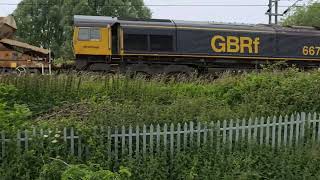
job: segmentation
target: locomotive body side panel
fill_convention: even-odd
[[[311,34],[307,34],[305,35],[301,33],[300,34],[284,33],[278,33],[277,36],[277,55],[282,58],[289,59],[297,60],[301,59],[312,60],[320,60],[320,35]]]
[[[222,31],[213,29],[211,30],[204,30],[182,29],[178,28],[178,53],[181,54],[199,55],[210,56],[250,57],[260,57],[271,58],[275,56],[275,34],[271,33],[248,32],[230,31]]]

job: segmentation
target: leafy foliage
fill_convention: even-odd
[[[300,7],[295,9],[294,13],[289,16],[284,20],[283,24],[286,25],[292,25],[309,26],[320,27],[320,3],[316,1],[311,1],[310,5],[309,5],[305,7]]]
[[[71,43],[72,37],[73,15],[91,15],[124,17],[139,18],[150,18],[151,14],[150,10],[144,6],[143,0],[95,0],[95,1],[79,0],[22,0],[17,9],[15,10],[14,15],[16,19],[18,28],[17,36],[21,39],[32,44],[41,46],[52,49],[57,57],[68,57],[72,56],[72,48]],[[135,6],[128,6],[132,4]]]
[[[5,130],[10,129],[14,129],[16,125],[17,126],[23,124],[23,121],[27,120],[30,116],[32,114],[28,107],[25,105],[16,104],[14,100],[16,98],[14,98],[17,94],[17,90],[14,86],[10,85],[8,85],[0,84],[0,129]]]

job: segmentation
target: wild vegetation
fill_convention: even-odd
[[[12,127],[36,125],[49,126],[71,125],[76,126],[98,125],[117,126],[133,124],[156,124],[185,122],[192,121],[213,121],[226,119],[289,114],[300,111],[315,112],[320,110],[320,102],[319,71],[300,72],[294,68],[285,72],[267,71],[260,73],[254,73],[233,75],[227,74],[216,80],[209,80],[205,78],[193,78],[177,80],[160,77],[155,77],[151,79],[135,78],[135,79],[124,76],[76,75],[44,76],[28,76],[22,77],[6,76],[0,77],[1,89],[0,98],[5,119],[11,118],[20,123],[1,121],[1,127]]]
[[[286,114],[303,111],[308,112],[320,112],[320,106],[319,83],[320,71],[301,72],[294,68],[284,71],[279,71],[271,68],[259,73],[231,74],[225,73],[218,79],[212,79],[204,77],[175,78],[161,77],[154,77],[150,79],[140,78],[133,78],[120,75],[77,74],[64,74],[56,76],[0,76],[1,87],[0,96],[0,128],[9,132],[15,132],[19,129],[29,128],[35,126],[51,128],[72,126],[85,132],[92,127],[101,125],[109,126],[174,123],[192,121],[211,121],[258,116],[264,116]],[[13,142],[12,149],[2,164],[0,175],[6,179],[59,179],[63,177],[85,177],[89,179],[135,179],[213,179],[217,178],[232,179],[236,178],[249,179],[286,179],[319,178],[319,160],[318,147],[306,145],[295,149],[284,148],[274,151],[266,147],[245,147],[238,149],[231,153],[226,150],[217,151],[209,147],[197,148],[184,151],[173,157],[165,153],[137,158],[130,158],[122,157],[118,163],[109,160],[104,151],[105,146],[96,146],[93,140],[88,139],[95,150],[89,159],[79,159],[64,153],[64,145],[48,139],[45,147],[38,143],[29,145],[30,151],[22,154],[15,148],[17,143]],[[126,167],[123,171],[119,169],[120,165]]]

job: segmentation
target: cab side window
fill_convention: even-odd
[[[93,40],[100,40],[101,39],[100,34],[100,29],[98,28],[91,28],[90,31],[90,39]]]
[[[78,40],[83,41],[88,41],[90,38],[90,28],[79,28],[79,31]]]
[[[79,28],[79,31],[78,40],[83,41],[97,41],[101,39],[101,37],[100,28]]]

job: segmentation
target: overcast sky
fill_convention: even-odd
[[[268,23],[268,18],[265,14],[267,7],[225,7],[203,6],[168,6],[149,6],[153,14],[153,18],[170,19],[184,20],[205,21],[227,22],[248,23]],[[144,0],[146,5],[210,5],[235,5],[239,4],[246,5],[267,5],[269,0],[201,0]],[[5,5],[1,4],[2,3],[6,3],[15,4],[20,2],[22,0],[0,0],[0,10],[0,16],[6,16],[14,11],[16,7],[15,5]],[[280,6],[288,6],[293,4],[297,0],[280,0]],[[284,11],[287,7],[280,7],[280,13]],[[308,2],[308,0],[304,0],[299,4],[303,4],[304,2]]]

